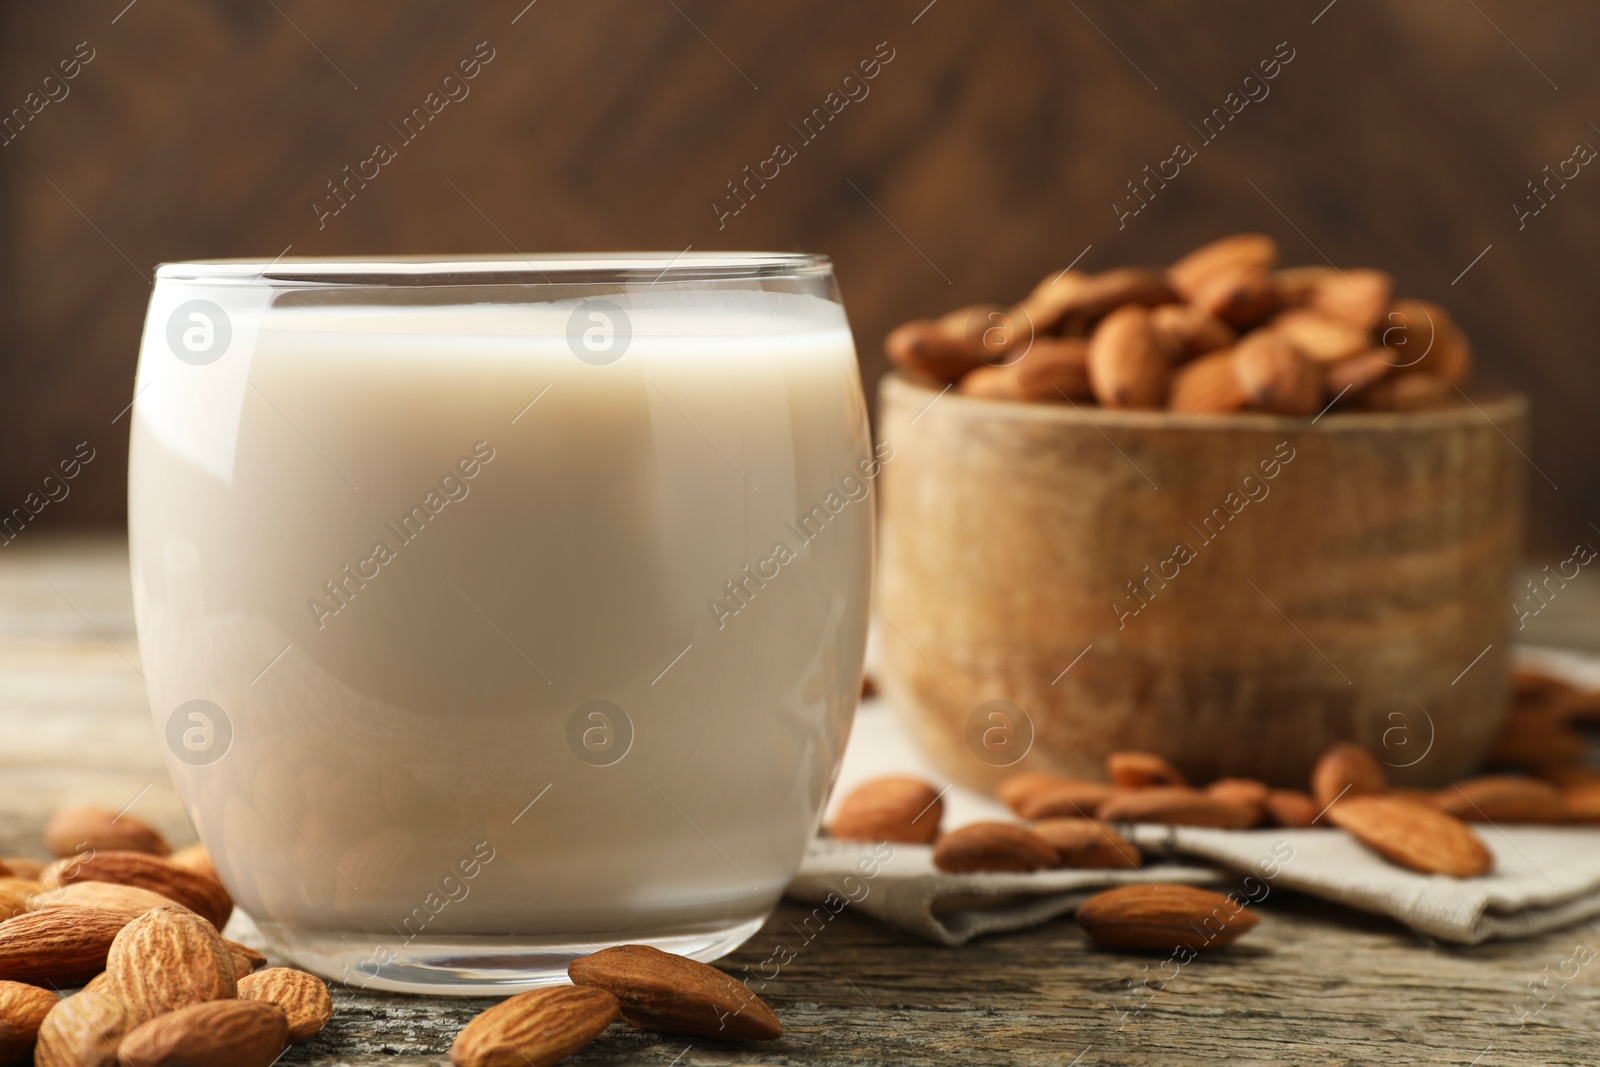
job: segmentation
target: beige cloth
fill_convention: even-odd
[[[1204,884],[1270,907],[1271,893],[1291,889],[1359,909],[1388,915],[1424,935],[1462,944],[1528,936],[1600,916],[1600,829],[1548,827],[1476,827],[1496,860],[1492,874],[1472,880],[1420,875],[1393,865],[1336,829],[1228,831],[1154,826],[1121,827],[1153,860],[1141,871],[1046,871],[1027,874],[946,874],[933,867],[927,846],[867,846],[817,839],[789,889],[789,896],[830,910],[851,907],[928,940],[955,946],[980,935],[1034,926],[1071,911],[1090,894],[1104,888],[1147,880]],[[912,774],[941,785],[947,782],[924,762],[880,701],[864,704],[848,748],[834,802],[863,781],[885,774]],[[1010,813],[991,799],[952,785],[944,796],[946,828],[986,819],[1014,820]],[[1572,671],[1591,685],[1597,681],[1591,661]],[[1558,669],[1568,664],[1541,658],[1541,666]]]

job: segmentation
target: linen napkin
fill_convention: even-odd
[[[847,904],[890,925],[937,943],[959,945],[977,936],[1034,926],[1071,911],[1092,893],[1122,884],[1168,881],[1205,885],[1256,904],[1285,888],[1390,917],[1429,937],[1465,944],[1529,936],[1600,916],[1600,828],[1476,825],[1475,829],[1495,858],[1493,872],[1467,880],[1418,874],[1388,862],[1337,829],[1265,829],[1238,831],[1144,825],[1117,827],[1146,852],[1146,867],[1134,871],[1056,870],[1027,873],[946,874],[934,868],[929,847],[815,840],[788,892],[789,897],[836,912]],[[940,786],[947,781],[929,767],[881,701],[868,701],[860,708],[833,803],[864,781],[887,774],[912,774]],[[944,795],[946,828],[983,820],[1015,821],[1003,804],[953,784]],[[1600,660],[1538,650],[1521,659],[1589,686],[1600,683]]]

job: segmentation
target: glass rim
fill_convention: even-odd
[[[805,253],[744,252],[689,252],[574,253],[527,255],[284,257],[274,260],[241,258],[170,262],[157,265],[156,280],[232,286],[303,287],[342,286],[415,288],[440,286],[650,284],[661,282],[740,280],[819,275],[831,272],[832,262],[829,256]]]

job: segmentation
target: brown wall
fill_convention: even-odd
[[[870,384],[884,367],[878,341],[897,322],[972,301],[1009,300],[1086,249],[1082,267],[1166,261],[1196,242],[1242,227],[1274,233],[1292,261],[1386,266],[1405,291],[1445,302],[1470,330],[1486,380],[1525,389],[1535,400],[1533,539],[1541,552],[1596,534],[1600,503],[1593,442],[1600,364],[1591,350],[1600,262],[1600,174],[1587,167],[1520,229],[1511,203],[1582,140],[1600,147],[1593,41],[1600,39],[1600,8],[1574,0],[1524,7],[1505,0],[1301,3],[1064,2],[740,3],[699,0],[549,0],[464,4],[150,0],[39,4],[0,2],[0,109],[14,108],[85,40],[95,57],[0,153],[0,318],[0,509],[9,510],[84,439],[98,457],[39,525],[121,521],[128,403],[149,273],[157,261],[201,257],[515,250],[797,248],[834,255]],[[463,101],[452,103],[338,215],[319,222],[311,205],[483,40],[495,50]],[[758,163],[882,41],[894,52],[861,101],[851,104],[722,230],[712,205],[745,164]],[[1282,43],[1295,57],[1211,144],[1191,129]],[[1200,156],[1121,228],[1111,204],[1181,140]]]

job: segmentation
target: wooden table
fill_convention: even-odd
[[[1175,1064],[1226,1059],[1237,1063],[1578,1064],[1600,1059],[1591,1025],[1600,1002],[1600,965],[1590,964],[1565,986],[1534,1000],[1528,984],[1545,980],[1583,943],[1600,948],[1600,930],[1586,925],[1527,941],[1463,948],[1432,943],[1388,921],[1284,893],[1265,903],[1258,931],[1232,950],[1189,964],[1173,982],[1144,975],[1160,961],[1091,948],[1070,919],[954,949],[934,947],[845,912],[808,943],[797,927],[806,910],[787,902],[755,938],[727,961],[732,971],[768,959],[782,942],[797,954],[764,993],[785,1024],[784,1040],[759,1047],[665,1038],[617,1027],[569,1062],[587,1064],[902,1064]],[[50,539],[27,531],[0,556],[0,854],[40,854],[39,832],[50,811],[64,802],[125,805],[181,843],[192,839],[152,730],[138,667],[124,541],[112,538]],[[454,1034],[485,1002],[369,994],[337,987],[335,1020],[316,1040],[288,1051],[282,1065],[442,1065]],[[1572,596],[1571,618],[1591,617]],[[1547,621],[1543,640],[1560,640]]]

